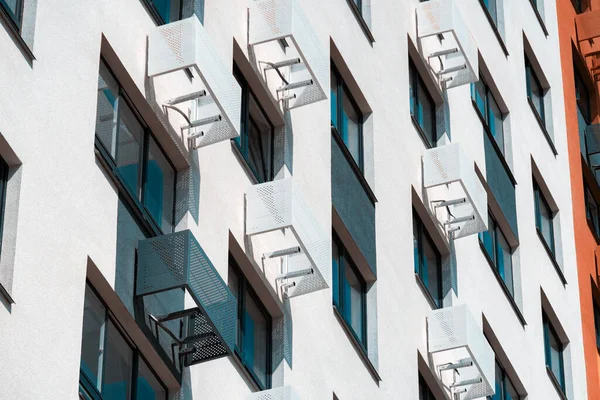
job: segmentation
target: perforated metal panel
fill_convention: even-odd
[[[452,227],[459,226],[459,230],[455,232],[455,239],[487,230],[487,194],[474,169],[474,163],[465,153],[458,142],[443,146],[426,150],[423,157],[424,179],[423,184],[425,188],[431,188],[442,185],[459,184],[467,201],[464,203],[450,206],[451,214],[456,218],[466,217],[470,215],[475,216],[472,220],[451,225]],[[442,200],[457,200],[452,197]]]
[[[292,178],[289,178],[252,186],[246,192],[246,235],[252,235],[259,234],[281,229],[290,229],[302,250],[301,254],[288,257],[288,272],[303,270],[313,267],[314,273],[292,279],[296,285],[288,290],[288,297],[296,296],[327,288],[331,278],[330,269],[331,265],[329,252],[331,248],[330,238],[312,214],[299,189],[293,182]]]
[[[493,395],[495,391],[493,386],[495,370],[495,354],[465,304],[453,307],[433,310],[428,318],[428,346],[430,355],[432,355],[436,369],[445,363],[458,363],[468,358],[473,361],[473,366],[460,368],[459,380],[481,379],[481,383],[463,386],[459,388],[468,390],[458,397],[462,400],[475,399]],[[438,371],[438,377],[442,378],[446,387],[455,382],[448,381],[451,375],[442,375]],[[438,364],[435,360],[443,360]],[[440,355],[444,358],[436,358]]]
[[[190,364],[230,354],[234,347],[236,338],[237,302],[227,286],[206,255],[190,231],[184,231],[140,241],[139,246],[139,259],[136,282],[136,296],[144,296],[176,289],[183,289],[187,291],[200,310],[200,314],[188,317],[190,330],[187,336],[197,338],[189,344],[196,349],[191,356]]]
[[[458,2],[451,0],[432,0],[417,4],[417,33],[420,40],[432,39],[436,41],[439,34],[444,36],[441,46],[435,48],[435,52],[457,48],[457,52],[441,55],[443,68],[447,70],[464,64],[466,68],[438,76],[443,88],[450,88],[478,81],[478,52],[476,44],[457,6]],[[427,60],[431,52],[423,55]],[[452,78],[448,82],[442,83],[446,78]],[[440,67],[434,72],[439,73]]]
[[[193,16],[179,21],[156,27],[149,36],[148,76],[152,77],[188,68],[193,69],[200,78],[208,96],[200,103],[191,105],[191,109],[198,107],[198,119],[214,116],[216,109],[221,116],[221,120],[202,127],[203,135],[196,140],[196,145],[200,147],[239,136],[240,132],[241,98],[241,90],[230,70],[223,62],[216,51],[206,31],[196,16]]]
[[[303,63],[289,67],[290,77],[289,83],[295,83],[311,79],[314,84],[294,89],[286,90],[282,96],[296,96],[289,100],[288,108],[294,108],[326,99],[328,94],[325,88],[329,71],[329,58],[306,16],[303,11],[298,0],[250,0],[249,5],[250,12],[249,31],[249,46],[255,46],[272,41],[283,39],[287,39],[289,44],[293,45],[294,50],[286,52],[286,58],[292,58],[292,54],[297,53]]]
[[[300,400],[300,398],[293,390],[291,386],[286,386],[253,393],[247,396],[246,400]]]

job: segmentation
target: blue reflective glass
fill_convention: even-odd
[[[11,21],[18,27],[20,27],[21,23],[23,3],[22,0],[0,0],[0,8],[4,9],[8,15]]]

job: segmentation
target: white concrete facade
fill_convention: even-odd
[[[161,362],[133,326],[125,308],[102,284],[115,288],[119,277],[116,271],[119,193],[93,149],[100,56],[119,77],[129,75],[132,84],[119,80],[149,127],[160,127],[159,119],[148,114],[166,99],[196,90],[199,82],[179,71],[149,80],[147,76],[147,36],[157,27],[144,0],[77,2],[25,0],[24,18],[36,17],[33,43],[27,42],[36,60],[30,59],[3,19],[0,29],[0,154],[11,167],[7,189],[0,269],[11,269],[10,296],[0,308],[0,399],[77,399],[81,351],[83,301],[87,278],[111,307],[148,361]],[[273,378],[274,386],[291,385],[301,399],[417,399],[420,371],[429,381],[426,319],[432,308],[415,278],[411,230],[413,210],[424,197],[422,162],[425,146],[412,121],[409,109],[409,57],[419,46],[415,10],[418,0],[363,2],[363,12],[376,42],[371,43],[346,0],[298,0],[326,54],[350,77],[360,92],[352,91],[365,115],[364,140],[365,176],[376,197],[377,279],[369,298],[369,355],[381,380],[370,372],[333,311],[331,287],[289,299],[293,324],[293,366],[282,363]],[[566,396],[571,400],[587,399],[586,391],[565,122],[555,3],[550,0],[539,1],[547,36],[529,2],[500,1],[506,56],[478,0],[454,0],[478,48],[480,68],[502,99],[509,116],[505,120],[507,162],[515,178],[519,244],[512,259],[515,266],[515,301],[526,323],[522,324],[484,256],[475,234],[455,241],[457,291],[443,300],[445,306],[466,304],[478,325],[484,331],[523,397],[530,400],[561,399],[546,372],[541,309],[549,314],[565,343]],[[231,242],[236,241],[258,271],[265,265],[265,283],[275,285],[276,261],[262,263],[262,253],[285,247],[291,236],[277,231],[247,239],[245,229],[245,192],[254,182],[229,140],[188,151],[186,140],[165,136],[178,130],[153,129],[153,133],[176,144],[166,150],[181,174],[190,160],[199,174],[199,196],[187,214],[177,219],[175,230],[190,229],[226,283]],[[277,172],[277,178],[292,177],[317,222],[327,234],[334,223],[332,209],[330,102],[325,100],[273,115],[275,130],[292,129],[293,142],[285,156],[293,162]],[[190,399],[243,399],[256,389],[231,356],[187,367],[184,389],[164,375],[164,367],[153,365],[168,387],[171,397]],[[204,26],[220,59],[231,72],[234,61],[256,65],[248,44],[248,0],[205,0]],[[443,136],[438,144],[459,143],[485,178],[486,166],[481,123],[472,104],[469,84],[434,94],[435,99],[446,97],[451,134]],[[532,176],[552,197],[552,208],[559,211],[555,225],[558,263],[567,283],[563,284],[536,232]],[[524,53],[539,63],[551,103],[547,124],[557,155],[551,148],[527,102]],[[257,50],[257,57],[282,58],[277,42]],[[257,80],[244,71],[247,80]],[[322,83],[328,96],[328,81]]]

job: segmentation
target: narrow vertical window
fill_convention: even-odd
[[[505,153],[504,124],[504,116],[496,100],[489,87],[483,78],[481,78],[476,82],[471,84],[471,96],[481,119],[488,131],[494,139],[500,151],[504,156]]]
[[[595,328],[596,342],[598,348],[600,349],[600,308],[594,299],[593,301],[594,319]]]
[[[544,96],[545,92],[531,64],[526,57],[525,63],[526,75],[526,81],[527,93],[528,99],[533,107],[544,127],[546,123],[544,105]]]
[[[558,383],[563,392],[565,391],[564,360],[563,356],[564,346],[551,323],[545,313],[543,315],[543,327],[546,365]]]
[[[419,400],[436,400],[431,390],[427,384],[424,378],[419,373]]]
[[[479,240],[482,245],[489,260],[503,282],[510,295],[514,297],[514,287],[513,274],[512,255],[513,251],[501,229],[492,215],[488,213],[488,223],[489,227],[487,231],[479,233]]]
[[[438,308],[442,307],[442,275],[441,256],[418,216],[413,211],[413,226],[414,260],[415,272],[418,276],[430,295],[434,303]]]
[[[536,183],[534,187],[536,222],[536,227],[552,255],[555,256],[554,220],[554,214],[539,187]]]
[[[363,349],[366,350],[367,346],[366,335],[366,283],[358,271],[340,240],[334,235],[333,246],[333,257],[332,261],[333,279],[333,303],[336,307],[346,323]]]
[[[497,359],[495,365],[495,395],[486,397],[489,400],[519,400],[520,397],[515,388],[506,371]]]
[[[237,356],[256,383],[262,390],[270,388],[271,384],[272,319],[246,279],[242,274],[234,260],[230,255],[228,275],[228,286],[238,302],[238,316],[237,320],[238,334],[235,346],[235,352]]]
[[[253,175],[259,183],[263,183],[273,180],[274,127],[273,126],[251,90],[247,82],[237,67],[234,70],[234,74],[242,90],[242,97],[241,101],[242,107],[241,120],[240,129],[241,127],[240,137],[234,139],[237,146]]]
[[[331,123],[337,133],[342,140],[357,166],[363,172],[363,117],[362,113],[338,71],[332,65],[331,74]]]
[[[418,128],[418,130],[427,147],[435,147],[437,142],[436,123],[436,105],[427,89],[414,64],[411,59],[409,62],[409,86],[410,108],[411,115]]]
[[[9,19],[14,25],[19,31],[21,27],[22,18],[23,4],[23,0],[0,0],[0,11],[4,11],[8,15]]]

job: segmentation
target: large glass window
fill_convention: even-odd
[[[496,359],[495,366],[495,395],[486,397],[489,400],[519,400],[519,396],[515,388],[502,365]]]
[[[430,295],[437,307],[442,307],[442,273],[441,256],[434,244],[425,227],[415,212],[413,212],[413,233],[414,255],[414,264],[415,272],[418,276]]]
[[[3,11],[7,14],[10,20],[20,30],[22,20],[23,0],[0,0],[0,12]]]
[[[242,363],[262,390],[271,388],[271,357],[272,347],[271,343],[272,333],[272,319],[241,272],[231,256],[229,261],[228,284],[231,291],[238,301],[238,317],[237,321],[238,333],[235,347],[235,351]]]
[[[490,262],[501,278],[511,295],[514,296],[513,270],[512,259],[512,250],[505,236],[501,230],[493,216],[489,213],[488,218],[488,223],[489,227],[488,231],[478,233],[480,242],[483,246]]]
[[[80,392],[85,399],[96,400],[167,400],[167,390],[150,369],[139,353],[125,338],[110,316],[108,311],[89,285],[87,285],[85,295],[80,370]]]
[[[539,187],[536,183],[534,186],[535,208],[535,214],[536,227],[538,231],[552,255],[555,256],[554,220],[554,214]]]
[[[367,347],[366,334],[366,284],[350,257],[347,251],[337,236],[334,236],[333,244],[332,259],[333,287],[333,303],[339,311],[347,325],[350,327],[352,332],[365,351]]]
[[[347,86],[343,81],[338,71],[332,65],[331,74],[331,123],[343,141],[355,162],[362,172],[363,168],[363,141],[362,137],[363,129],[363,116],[358,106],[351,95]]]
[[[427,147],[435,147],[437,142],[436,123],[436,106],[432,98],[416,68],[413,62],[409,60],[409,87],[410,109],[411,115],[413,119],[419,127],[420,133],[426,143]]]
[[[488,131],[491,134],[502,154],[505,154],[505,145],[503,125],[504,121],[504,117],[489,87],[481,77],[477,82],[471,84],[471,95],[482,120],[483,120]]]
[[[528,59],[526,57],[525,61],[526,77],[526,82],[527,94],[528,98],[536,112],[543,126],[545,126],[546,122],[544,106],[544,99],[545,91],[540,82],[536,73]]]
[[[234,74],[242,90],[242,102],[241,131],[240,136],[234,140],[238,148],[252,173],[259,183],[261,183],[273,180],[274,129],[261,106],[256,99],[247,82],[237,67],[234,67]]]
[[[171,233],[173,228],[173,213],[175,197],[176,170],[128,101],[122,90],[105,64],[101,61],[98,84],[96,127],[96,146],[118,179],[122,182],[127,194],[131,196],[141,212],[149,216],[148,220],[153,222],[153,228],[159,233]]]
[[[543,325],[544,337],[545,355],[546,365],[552,373],[564,393],[565,389],[564,362],[563,356],[564,346],[551,323],[545,313],[543,315]]]

